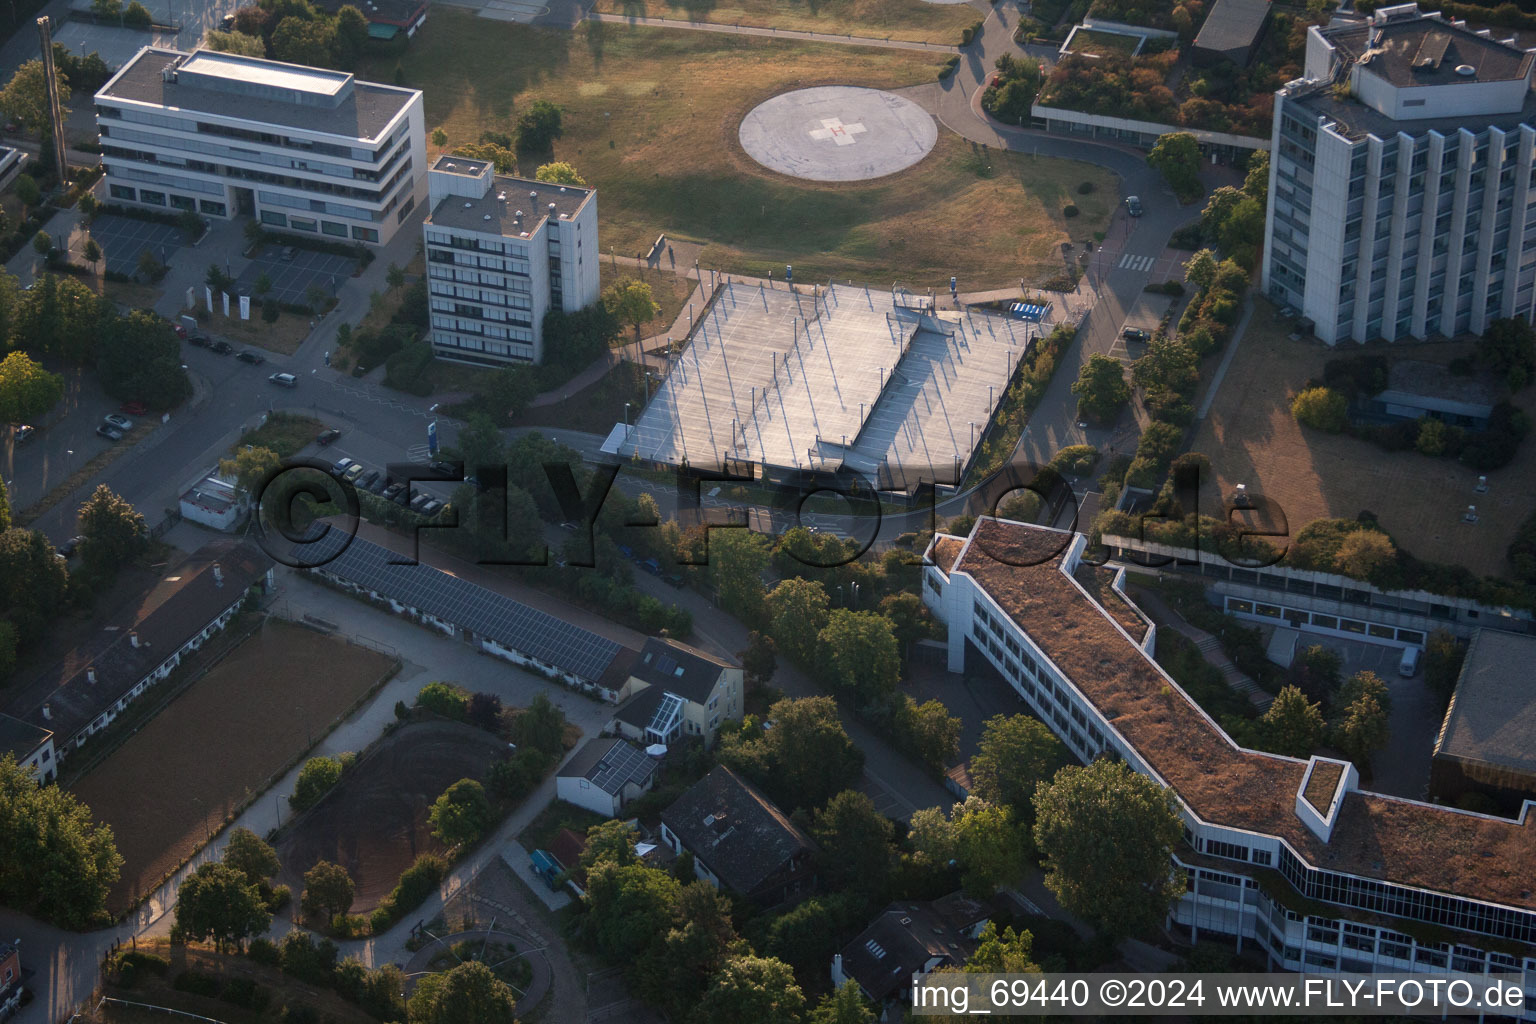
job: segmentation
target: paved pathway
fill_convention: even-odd
[[[962,53],[959,46],[925,42],[748,26],[655,18],[615,14],[587,13],[586,20],[607,23],[721,33],[893,49],[924,51],[951,54]]]
[[[1275,699],[1238,668],[1225,653],[1218,638],[1189,623],[1157,594],[1146,588],[1137,588],[1134,600],[1161,623],[1172,628],[1192,641],[1205,660],[1220,671],[1231,689],[1244,696],[1261,712],[1268,709]]]

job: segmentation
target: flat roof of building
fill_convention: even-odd
[[[493,175],[488,193],[479,198],[451,195],[442,199],[430,213],[427,224],[451,229],[484,232],[511,237],[526,237],[536,233],[541,222],[552,214],[555,218],[573,219],[595,190],[587,187],[554,184],[510,175]],[[438,157],[432,168],[434,172],[458,174],[477,178],[486,168],[487,162],[445,154]]]
[[[364,141],[376,141],[403,110],[421,93],[417,90],[360,81],[345,73],[203,50],[189,54],[175,49],[146,46],[98,91],[96,98],[129,101]],[[238,91],[246,83],[294,94],[295,100],[289,101]],[[178,61],[191,71],[170,82],[163,73],[167,66]],[[298,102],[300,96],[314,97],[316,102]]]
[[[1465,375],[1453,375],[1445,365],[1421,360],[1403,359],[1395,361],[1389,366],[1387,391],[1474,406],[1492,406],[1500,394],[1500,386],[1490,373],[1482,372]]]
[[[1474,637],[1467,652],[1456,687],[1435,746],[1435,756],[1496,766],[1536,777],[1536,702],[1531,701],[1531,666],[1536,663],[1536,637],[1481,628]]]
[[[618,454],[702,467],[745,461],[783,470],[836,470],[845,464],[885,490],[907,490],[923,481],[951,482],[969,459],[1035,328],[1015,320],[983,315],[931,315],[909,308],[892,293],[855,286],[828,286],[813,293],[727,282],[703,314],[656,395],[617,447]]]
[[[1366,42],[1368,58],[1361,56],[1362,67],[1399,87],[1409,87],[1503,81],[1527,77],[1531,70],[1532,55],[1516,47],[1471,31],[1462,26],[1436,18],[1423,17],[1372,25]]]
[[[1270,11],[1270,0],[1216,0],[1194,40],[1194,47],[1223,52],[1252,46],[1259,36]]]
[[[1195,814],[1209,823],[1281,838],[1312,867],[1535,910],[1536,821],[1518,822],[1362,791],[1348,792],[1338,810],[1329,841],[1320,840],[1296,815],[1295,805],[1309,762],[1238,747],[1063,569],[1062,560],[1072,534],[985,517],[978,521],[949,572],[965,572],[1020,626],[1106,720]]]

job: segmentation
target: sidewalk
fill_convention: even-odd
[[[733,34],[851,45],[957,54],[963,52],[959,46],[923,42],[793,30],[679,20],[613,14],[587,13],[586,20],[617,24]]]

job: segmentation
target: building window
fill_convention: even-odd
[[[136,201],[137,195],[136,190],[132,187],[114,184],[110,186],[110,193],[113,198],[131,201]]]
[[[174,208],[184,210],[195,210],[195,200],[191,197],[174,194],[169,195],[170,205]]]
[[[260,215],[260,219],[262,223],[280,227],[286,227],[288,223],[288,219],[286,215],[279,212],[263,210]]]
[[[289,223],[291,229],[302,231],[314,233],[318,230],[318,224],[316,220],[307,218],[291,217]]]
[[[374,229],[355,226],[351,230],[353,239],[366,242],[378,242],[379,238],[378,231]]]
[[[347,225],[342,223],[323,221],[321,224],[321,230],[323,234],[345,238],[347,235]]]
[[[149,190],[145,189],[140,191],[140,202],[153,205],[162,206],[166,205],[166,194],[162,192]]]
[[[222,217],[226,216],[226,205],[222,202],[207,200],[200,200],[199,205],[201,212],[208,215]]]

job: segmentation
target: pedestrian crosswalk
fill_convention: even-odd
[[[1128,269],[1140,272],[1145,272],[1151,269],[1155,261],[1155,256],[1139,256],[1127,253],[1121,260],[1119,264],[1119,269]]]

